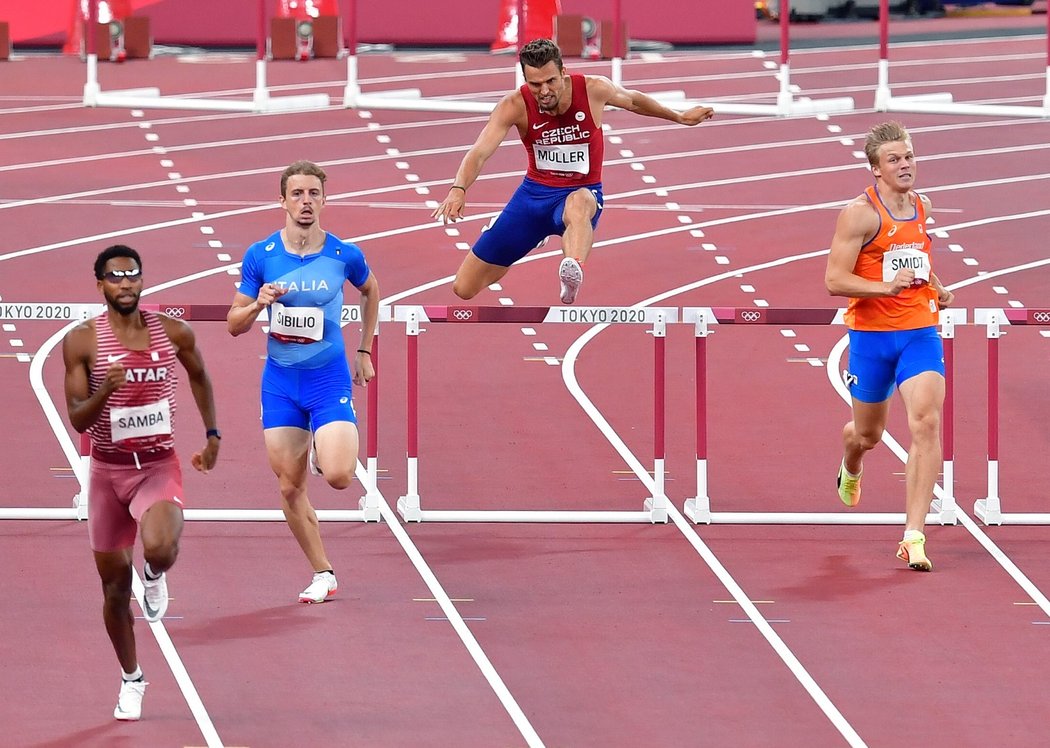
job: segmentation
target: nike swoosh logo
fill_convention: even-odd
[[[108,355],[107,360],[108,363],[113,363],[121,360],[130,354],[128,353],[125,353],[117,355],[112,354]]]
[[[531,129],[538,129],[545,128],[549,124],[551,123],[541,123],[537,124],[533,124]]]

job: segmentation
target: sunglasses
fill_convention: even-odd
[[[137,268],[126,270],[113,270],[103,273],[103,278],[111,282],[117,283],[118,282],[125,278],[133,280],[141,276],[141,269]]]

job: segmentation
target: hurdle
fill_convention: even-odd
[[[1041,106],[1031,106],[992,104],[972,104],[955,102],[951,93],[947,92],[904,96],[893,96],[890,88],[888,42],[889,0],[880,0],[879,15],[879,55],[876,92],[874,108],[878,111],[916,113],[1014,117],[1050,118],[1050,13],[1047,14],[1047,60],[1045,72],[1045,94]]]
[[[678,321],[678,308],[665,307],[497,307],[460,305],[456,306],[396,306],[393,320],[405,323],[407,337],[407,483],[406,492],[397,502],[398,511],[405,522],[470,522],[667,523],[667,498],[665,492],[665,361],[666,325]],[[653,469],[654,489],[641,511],[505,510],[429,510],[422,507],[418,480],[419,457],[418,431],[419,413],[418,383],[419,369],[419,337],[425,323],[474,324],[497,323],[562,323],[606,326],[614,324],[650,324],[654,343]]]
[[[687,100],[673,103],[675,108],[689,108],[696,105],[708,105],[714,108],[718,114],[748,115],[786,117],[793,116],[852,112],[855,108],[853,97],[845,97],[814,100],[807,97],[795,97],[799,87],[791,85],[790,56],[790,0],[780,0],[779,9],[779,21],[780,43],[778,71],[777,76],[779,87],[774,104],[762,104],[715,100]],[[671,102],[661,100],[666,106],[673,106]]]
[[[1050,524],[1050,513],[1003,512],[999,488],[999,340],[1004,333],[1003,326],[1050,326],[1050,308],[1015,308],[1011,309],[974,309],[974,323],[986,325],[987,349],[987,496],[975,502],[974,512],[986,525],[1018,524],[1035,525]]]
[[[712,512],[708,484],[707,393],[707,339],[713,332],[711,325],[844,325],[844,310],[827,308],[686,307],[682,311],[682,321],[694,323],[696,382],[696,475],[697,495],[684,501],[683,513],[695,524],[729,523],[741,524],[902,524],[906,518],[902,512]],[[940,333],[943,340],[946,388],[942,430],[943,456],[943,499],[934,499],[926,522],[945,525],[957,523],[957,509],[954,493],[954,390],[953,383],[955,326],[966,322],[966,310],[951,309],[940,312]],[[845,393],[845,384],[837,383]]]
[[[80,487],[70,507],[18,508],[0,508],[0,519],[44,520],[86,520],[89,510],[90,440],[86,434],[80,434],[79,445],[74,445],[43,381],[42,371],[47,355],[37,355],[30,364],[30,377],[37,400],[53,428]],[[381,322],[392,320],[391,307],[382,305],[371,352],[376,375],[368,387],[365,430],[366,454],[364,487],[366,492],[359,500],[358,509],[317,510],[318,520],[327,522],[342,521],[378,522],[381,518],[382,498],[377,488],[378,468],[379,331]],[[0,321],[67,322],[65,326],[53,335],[41,350],[56,345],[75,324],[97,316],[105,311],[105,305],[100,303],[0,302]],[[139,308],[147,311],[160,312],[184,321],[225,322],[229,304],[140,303]],[[286,521],[280,509],[189,509],[184,510],[185,520],[236,521]],[[360,307],[348,305],[341,309],[340,326],[361,322]],[[265,325],[269,318],[265,309],[256,322]]]
[[[181,96],[161,96],[159,88],[147,88],[118,91],[103,91],[98,80],[98,58],[94,33],[85,34],[86,64],[86,80],[83,93],[83,105],[89,107],[141,108],[158,108],[203,111],[238,112],[289,112],[327,108],[330,102],[328,94],[311,94],[276,97],[271,97],[266,80],[266,0],[257,0],[256,79],[253,97],[250,101],[242,100]],[[94,29],[98,21],[98,0],[88,0],[88,29]]]
[[[425,97],[419,89],[404,89],[375,93],[362,93],[359,80],[356,0],[348,0],[348,8],[345,18],[344,30],[347,52],[346,81],[344,89],[343,107],[357,109],[490,114],[498,101]],[[524,80],[520,66],[514,65],[514,88],[523,84]],[[523,28],[524,0],[518,0],[518,10],[519,28]],[[520,37],[517,44],[520,50],[521,44]]]

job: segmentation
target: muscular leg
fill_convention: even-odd
[[[321,538],[316,514],[307,496],[306,485],[308,452],[311,436],[309,431],[292,427],[279,427],[264,429],[264,438],[271,467],[278,479],[282,500],[282,508],[291,530],[315,572],[332,568],[325,553]]]
[[[353,481],[357,464],[359,444],[359,436],[356,424],[348,421],[332,421],[318,428],[314,434],[318,463],[328,484],[338,490],[346,489]]]
[[[508,271],[509,267],[489,263],[480,259],[472,251],[464,258],[453,282],[453,292],[462,299],[468,300],[474,297],[483,289],[490,285],[499,281]]]
[[[853,419],[843,427],[843,443],[844,465],[851,474],[857,475],[861,473],[863,456],[880,442],[885,426],[888,414],[890,399],[877,403],[870,403],[853,398]]]
[[[132,587],[132,550],[128,548],[120,551],[94,553],[95,562],[102,584],[104,597],[103,616],[106,629],[121,666],[125,673],[134,673],[138,666],[135,638],[133,628],[134,621],[130,606]]]
[[[933,491],[942,462],[942,449],[940,437],[941,414],[945,395],[945,379],[938,372],[927,371],[908,379],[899,386],[905,405],[912,439],[906,469],[906,530],[923,530],[925,521],[933,496]]]
[[[574,258],[582,264],[588,257],[593,245],[593,228],[591,222],[597,210],[597,203],[594,195],[589,189],[581,188],[570,194],[566,200],[562,220],[566,227],[562,237],[563,252],[566,257]]]
[[[176,503],[164,501],[154,504],[141,516],[140,533],[142,539],[145,559],[155,574],[164,573],[174,565],[179,549],[179,541],[183,526],[183,511]]]

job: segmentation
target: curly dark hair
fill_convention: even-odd
[[[137,251],[125,245],[117,244],[109,247],[99,253],[94,262],[94,273],[97,280],[102,280],[106,263],[111,259],[120,257],[127,258],[134,260],[141,272],[142,266],[142,262],[140,256]]]

